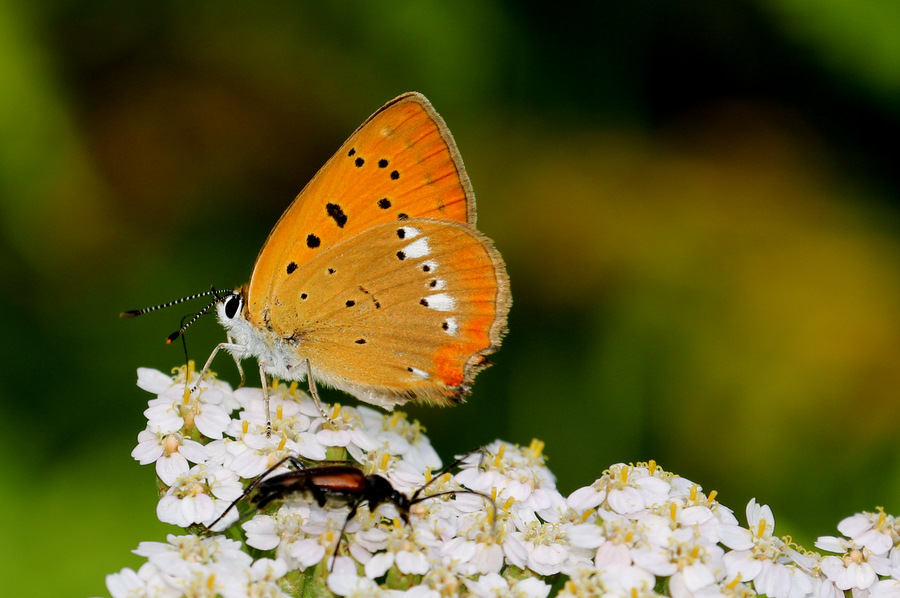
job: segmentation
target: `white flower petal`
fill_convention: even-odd
[[[509,535],[503,545],[503,551],[508,561],[515,566],[521,569],[527,568],[529,552],[527,548],[516,536]]]
[[[715,579],[713,574],[706,564],[700,563],[686,566],[682,571],[684,578],[685,586],[692,591],[698,590],[713,583]]]
[[[592,522],[574,525],[568,529],[568,539],[570,544],[575,547],[582,548],[596,548],[603,544],[607,540],[605,531],[603,527]]]
[[[530,577],[519,581],[515,583],[512,593],[513,596],[520,596],[530,598],[546,598],[551,590],[551,586],[543,581],[534,577]]]
[[[217,405],[206,404],[201,407],[200,411],[193,420],[199,432],[206,437],[212,439],[221,439],[223,434],[231,420],[229,414],[223,409]]]
[[[296,559],[301,564],[301,569],[305,569],[318,563],[326,556],[325,548],[317,541],[311,538],[307,538],[291,544],[290,555]]]
[[[156,473],[166,486],[172,486],[177,480],[181,476],[185,474],[189,471],[190,467],[186,459],[179,452],[163,457],[156,461]]]
[[[426,556],[422,552],[400,551],[396,553],[395,559],[398,569],[405,574],[416,574],[423,575],[428,572],[430,565]]]
[[[844,553],[848,546],[847,541],[840,538],[832,536],[821,536],[816,540],[815,545],[816,547],[829,552]]]
[[[838,525],[837,528],[842,534],[856,541],[859,536],[872,529],[873,523],[870,518],[862,514],[856,514],[842,520]]]
[[[750,550],[736,550],[726,553],[723,558],[723,561],[728,579],[733,579],[739,575],[741,581],[746,582],[752,581],[758,576],[762,569],[762,562],[754,557]]]
[[[205,445],[190,439],[183,439],[179,448],[178,452],[186,458],[189,462],[197,464],[206,461],[210,456],[207,452]]]
[[[583,513],[589,509],[595,508],[605,500],[606,496],[605,490],[599,490],[591,486],[586,486],[578,489],[571,493],[566,500],[569,507],[579,513]]]
[[[632,486],[619,489],[614,489],[609,491],[607,499],[611,509],[616,513],[625,514],[630,514],[644,509],[646,505],[643,494]]]
[[[381,552],[372,556],[372,558],[365,565],[365,574],[370,579],[375,579],[383,576],[394,563],[394,554],[391,552]]]
[[[786,598],[790,590],[792,580],[792,576],[786,567],[771,561],[762,562],[760,571],[754,580],[754,587],[758,593],[767,595],[773,598]]]
[[[735,525],[723,525],[719,527],[719,541],[725,546],[734,550],[748,550],[754,546],[754,544],[751,533],[748,529]]]
[[[869,598],[900,598],[900,581],[893,579],[887,579],[876,582],[869,589]]]
[[[607,541],[597,549],[595,559],[595,563],[598,569],[603,569],[611,567],[626,567],[632,564],[631,554],[628,546],[622,544],[618,544],[611,541]]]
[[[131,452],[131,456],[142,465],[146,465],[155,462],[163,455],[164,451],[163,445],[157,438],[155,434],[151,434],[152,438],[139,443]]]
[[[119,573],[111,574],[106,576],[106,586],[113,598],[129,598],[146,594],[144,581],[140,578],[136,572],[128,568],[124,568]]]
[[[859,546],[863,546],[875,555],[886,555],[893,547],[893,541],[890,535],[884,533],[874,529],[862,533],[853,538],[854,542]]]
[[[154,394],[160,394],[172,387],[174,383],[172,378],[161,372],[154,369],[141,367],[137,369],[137,385],[141,389]]]
[[[556,544],[551,545],[540,545],[535,547],[530,553],[528,559],[528,567],[540,575],[552,575],[560,572],[562,566],[568,557],[568,551],[564,546]]]

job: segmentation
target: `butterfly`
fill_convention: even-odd
[[[266,375],[286,380],[308,380],[311,394],[323,413],[316,388],[317,381],[389,410],[408,401],[447,406],[465,401],[477,373],[489,365],[485,357],[498,349],[505,334],[511,295],[505,263],[491,241],[475,229],[475,196],[453,138],[441,117],[423,95],[413,92],[398,96],[379,109],[357,129],[292,202],[271,231],[256,260],[249,282],[232,292],[218,293],[212,305],[229,339],[216,347],[201,373],[202,380],[218,351],[227,350],[238,362],[252,357],[257,360],[267,401]]]

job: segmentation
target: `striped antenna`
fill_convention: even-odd
[[[192,318],[182,325],[181,328],[167,337],[166,343],[170,344],[178,338],[183,335],[186,330],[201,317],[209,312],[209,310],[215,306],[221,299],[217,293],[216,295],[216,299],[211,302],[201,310],[195,314]]]
[[[125,311],[120,313],[120,318],[126,318],[135,317],[150,312],[176,305],[181,303],[201,297],[212,295],[219,297],[220,292],[212,288],[211,290],[175,300],[159,305],[136,310]]]

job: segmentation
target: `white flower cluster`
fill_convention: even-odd
[[[349,508],[290,495],[255,513],[249,499],[238,502],[244,521],[239,527],[237,508],[213,528],[227,533],[169,536],[167,543],[142,542],[135,552],[148,560],[137,572],[127,568],[106,578],[113,598],[202,596],[267,597],[320,595],[436,597],[454,595],[502,597],[591,596],[650,596],[695,597],[768,595],[773,598],[841,598],[849,590],[857,598],[900,597],[900,522],[880,511],[846,518],[837,528],[846,538],[820,537],[816,547],[839,555],[821,557],[775,537],[772,510],[753,501],[746,508],[748,527],[741,527],[731,511],[687,479],[665,472],[654,463],[612,466],[595,482],[564,497],[557,491],[553,474],[545,467],[542,442],[521,447],[497,441],[463,459],[455,475],[432,476],[442,464],[419,425],[399,413],[383,414],[367,408],[331,407],[331,424],[295,385],[276,384],[271,390],[272,436],[267,436],[261,389],[235,390],[210,375],[193,394],[184,390],[197,377],[191,368],[180,368],[174,377],[146,369],[139,370],[138,386],[157,395],[147,410],[148,425],[132,455],[143,464],[154,463],[164,491],[156,509],[160,520],[196,530],[215,521],[250,483],[289,454],[310,462],[352,458],[360,473],[381,475],[406,496],[445,495],[414,502],[408,514],[389,501],[372,512],[364,502],[349,522]],[[280,467],[268,477],[288,471]]]
[[[575,547],[596,549],[591,566],[563,572],[570,576],[559,596],[671,596],[675,598],[764,595],[773,598],[842,598],[848,590],[855,598],[878,597],[900,598],[900,522],[882,512],[857,514],[842,521],[837,528],[848,538],[822,537],[815,543],[818,548],[841,555],[824,557],[804,550],[774,535],[775,520],[770,508],[751,500],[746,509],[747,527],[740,526],[730,510],[702,492],[697,484],[661,470],[653,462],[639,466],[616,464],[590,487],[578,489],[568,497],[568,507],[581,514],[583,521],[567,530],[570,544]]]

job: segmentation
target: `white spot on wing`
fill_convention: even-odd
[[[426,256],[430,253],[430,248],[427,237],[422,238],[417,240],[403,248],[403,251],[408,258],[418,258]]]
[[[421,234],[420,230],[413,227],[406,226],[408,227],[401,227],[401,229],[404,233],[404,238],[411,239],[416,237]]]
[[[431,284],[432,281],[429,282],[429,288],[437,290],[443,290],[446,285],[445,281],[442,279],[433,279],[434,285]]]
[[[437,268],[437,263],[433,261],[426,261],[421,264],[423,271],[430,272],[434,272]]]
[[[453,310],[455,307],[455,301],[449,294],[443,293],[428,296],[427,299],[428,307],[435,310],[444,312]]]
[[[455,335],[458,330],[458,325],[456,319],[451,317],[444,321],[447,326],[445,332],[450,335]]]
[[[412,374],[420,378],[427,379],[430,377],[428,373],[424,371],[417,368],[411,367],[410,369]]]

